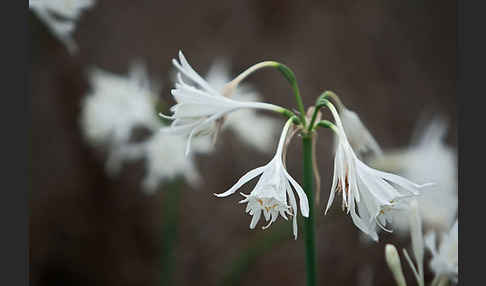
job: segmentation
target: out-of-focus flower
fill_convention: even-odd
[[[364,125],[357,114],[355,112],[348,109],[343,105],[339,112],[342,121],[343,127],[348,137],[349,142],[351,146],[359,155],[366,154],[371,153],[369,154],[381,155],[382,153],[380,146],[378,144],[367,128]]]
[[[199,75],[189,64],[182,53],[183,52],[179,52],[179,62],[173,58],[173,64],[179,71],[177,78],[176,88],[170,91],[178,104],[171,107],[171,111],[175,114],[171,116],[160,115],[169,119],[174,120],[169,128],[162,129],[166,132],[189,135],[186,148],[186,155],[190,150],[192,137],[196,135],[203,135],[216,134],[220,128],[225,117],[228,113],[245,108],[251,108],[264,109],[278,112],[282,112],[283,108],[270,104],[259,102],[239,101],[228,98],[234,93],[238,83],[232,81],[224,86],[223,91],[218,91]],[[183,76],[198,86],[197,87],[184,82]]]
[[[410,147],[394,151],[386,152],[381,156],[373,158],[369,163],[372,166],[382,170],[396,172],[405,177],[416,182],[421,182],[431,181],[436,184],[431,187],[419,197],[417,199],[422,219],[425,226],[440,230],[446,230],[452,223],[456,216],[457,204],[457,160],[455,151],[444,143],[444,139],[447,129],[447,125],[445,121],[442,117],[438,117],[423,126],[418,124],[417,128],[416,135]],[[394,225],[397,227],[398,233],[404,234],[408,233],[409,224],[405,217],[398,214],[393,217]]]
[[[112,174],[117,173],[123,161],[128,160],[145,159],[146,173],[142,183],[144,191],[148,194],[153,194],[162,181],[174,179],[179,176],[183,177],[190,185],[195,186],[200,183],[201,179],[196,167],[193,155],[187,156],[184,155],[185,143],[185,137],[178,135],[168,134],[160,132],[156,132],[148,139],[139,143],[126,144],[115,150],[110,156],[107,162],[108,171]],[[199,148],[206,148],[211,143],[207,140],[201,142],[197,141],[195,145],[198,152]]]
[[[357,113],[349,109],[343,104],[338,95],[331,91],[326,91],[325,93],[327,97],[331,98],[335,101],[337,105],[337,109],[339,113],[344,130],[346,132],[349,144],[350,144],[353,150],[355,150],[358,157],[369,154],[372,155],[381,155],[382,151],[379,145],[369,131],[362,122]],[[339,138],[335,138],[335,146],[338,146],[339,142]]]
[[[380,226],[383,230],[390,231],[386,228],[387,222],[391,221],[391,211],[407,209],[408,205],[406,199],[416,196],[420,194],[420,189],[428,185],[428,184],[419,185],[397,175],[376,170],[369,167],[358,159],[349,143],[340,118],[337,111],[333,105],[329,103],[328,106],[331,111],[337,125],[332,127],[339,138],[339,142],[335,155],[333,180],[330,197],[326,209],[326,214],[333,201],[336,193],[341,192],[342,196],[343,209],[347,209],[355,225],[374,240],[378,241],[377,226]]]
[[[297,206],[295,197],[291,185],[293,186],[299,197],[301,214],[307,218],[309,214],[309,208],[307,196],[300,185],[290,176],[284,166],[282,155],[286,136],[292,120],[288,120],[283,129],[274,158],[266,165],[250,171],[238,180],[236,184],[224,193],[214,195],[221,197],[225,197],[231,195],[244,184],[256,177],[262,174],[255,187],[249,195],[242,194],[245,198],[239,203],[247,203],[246,212],[253,216],[250,225],[250,229],[254,228],[260,219],[262,211],[266,221],[270,221],[263,229],[269,227],[277,218],[279,214],[285,219],[287,219],[287,214],[293,215],[293,232],[296,240],[297,238]],[[287,195],[290,200],[290,207],[287,203]]]
[[[131,133],[134,127],[141,126],[154,130],[160,127],[160,119],[157,115],[155,107],[157,88],[150,86],[148,77],[142,65],[140,64],[134,64],[131,68],[128,76],[117,75],[97,69],[91,71],[89,77],[92,88],[91,92],[83,99],[82,103],[81,126],[86,137],[92,144],[96,145],[109,143],[113,145],[120,145],[125,144],[129,141]]]
[[[274,143],[276,132],[278,129],[278,121],[271,117],[259,115],[254,109],[241,109],[232,113],[226,117],[223,128],[227,127],[233,130],[236,135],[242,140],[261,151],[266,152],[270,151]],[[217,60],[212,64],[206,77],[208,83],[217,90],[222,93],[226,84],[231,80],[230,75],[230,67],[224,60]],[[249,84],[240,84],[233,94],[232,99],[240,101],[257,101],[262,100],[260,96]]]
[[[196,168],[193,156],[184,156],[185,144],[186,140],[184,136],[159,132],[159,129],[165,126],[157,115],[156,106],[156,95],[160,88],[156,82],[150,80],[142,64],[138,63],[132,66],[128,76],[117,75],[100,70],[93,70],[90,74],[90,80],[93,90],[82,100],[81,124],[83,132],[90,144],[95,146],[108,145],[108,157],[106,163],[106,169],[109,175],[114,175],[118,173],[124,161],[145,159],[146,165],[146,174],[142,184],[146,193],[153,193],[161,181],[173,179],[178,176],[184,177],[190,185],[195,185],[201,180]],[[136,126],[143,127],[153,132],[149,138],[141,142],[132,142],[130,138],[133,131]],[[194,140],[193,147],[196,152],[207,153],[212,147],[211,143],[205,136]]]
[[[95,2],[94,0],[29,0],[29,8],[46,24],[49,29],[68,49],[71,53],[76,52],[77,46],[71,35],[75,28],[76,22],[79,18],[83,10],[87,9],[93,6]]]
[[[430,266],[431,268],[437,276],[443,275],[447,277],[452,281],[457,282],[458,280],[458,221],[457,219],[448,233],[443,234],[438,251],[436,245],[436,237],[435,232],[429,233],[425,238],[425,244],[431,252],[433,257],[430,262]]]

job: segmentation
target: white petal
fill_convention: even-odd
[[[298,232],[297,229],[297,211],[298,213],[297,206],[295,196],[290,186],[287,181],[287,193],[289,197],[291,208],[292,206],[293,212],[293,230],[294,238],[297,239]]]
[[[250,229],[254,229],[260,218],[261,214],[261,210],[257,210],[257,212],[253,214],[253,215],[250,225]]]
[[[299,199],[301,212],[304,217],[308,217],[309,215],[309,206],[308,199],[304,191],[300,185],[289,175],[287,171],[283,167],[284,173],[285,175],[297,192]]]
[[[174,58],[173,60],[173,64],[185,75],[192,80],[198,84],[203,88],[208,91],[214,94],[218,94],[191,66],[186,59],[183,54],[182,51],[179,51],[179,59],[181,64],[177,63],[177,62]]]
[[[434,232],[431,232],[425,236],[425,243],[426,247],[430,250],[433,256],[436,256],[437,254],[436,241],[436,236]]]
[[[325,211],[325,214],[327,214],[327,212],[332,204],[333,201],[335,196],[337,183],[337,161],[335,158],[334,162],[334,166],[333,177],[332,185],[329,198],[328,201]]]
[[[267,166],[265,165],[266,166],[259,167],[250,171],[240,178],[235,185],[225,192],[220,194],[214,194],[218,197],[224,197],[228,196],[232,194],[241,187],[241,186],[257,176],[261,174],[265,170]]]

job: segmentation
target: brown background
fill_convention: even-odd
[[[29,17],[32,61],[30,77],[32,121],[31,161],[32,189],[30,200],[30,276],[32,285],[165,285],[159,278],[164,248],[163,226],[167,224],[163,208],[168,191],[149,197],[140,192],[140,181],[144,173],[144,162],[128,163],[119,177],[109,178],[103,170],[105,154],[95,150],[84,142],[79,126],[80,100],[89,89],[84,70],[96,66],[118,73],[126,73],[133,59],[143,59],[147,64],[149,73],[164,84],[159,97],[170,102],[170,61],[181,48],[195,68],[204,75],[214,59],[222,55],[231,60],[234,75],[257,61],[273,59],[284,63],[293,69],[298,78],[305,105],[310,106],[322,90],[330,89],[340,94],[346,105],[357,112],[384,149],[407,146],[416,121],[424,112],[445,114],[450,120],[449,144],[456,146],[456,1],[292,1],[288,0],[218,1],[104,1],[83,14],[74,35],[81,52],[72,58],[32,13]],[[173,249],[172,285],[218,285],[231,269],[234,261],[242,252],[281,227],[288,231],[281,241],[266,251],[258,250],[254,260],[241,271],[240,285],[305,285],[304,241],[291,239],[290,225],[281,220],[266,231],[248,229],[250,218],[237,202],[241,197],[235,196],[223,200],[215,198],[211,193],[224,190],[245,172],[268,161],[272,154],[260,154],[234,139],[230,131],[219,137],[216,153],[198,157],[198,167],[205,180],[200,191],[182,187],[177,227],[177,240]],[[385,267],[383,253],[385,243],[391,241],[402,246],[408,246],[407,240],[382,234],[380,243],[363,244],[357,229],[348,217],[341,212],[338,201],[327,216],[320,215],[317,233],[319,285],[358,285],[367,266],[373,273],[371,285],[392,285],[391,276]],[[263,71],[248,79],[259,89],[266,101],[289,107],[295,106],[290,88],[277,72]],[[332,171],[331,135],[321,130],[318,143],[319,167],[323,179],[322,202],[327,202]],[[289,154],[288,171],[301,181],[300,141],[295,140]]]

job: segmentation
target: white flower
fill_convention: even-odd
[[[179,52],[179,63],[173,58],[173,64],[179,71],[177,78],[176,88],[170,91],[178,103],[170,108],[173,113],[171,117],[160,115],[173,120],[170,128],[163,129],[164,131],[182,134],[189,134],[186,150],[187,155],[190,150],[191,140],[194,135],[202,134],[206,135],[215,133],[221,124],[224,116],[233,111],[244,108],[258,108],[281,112],[282,108],[271,104],[256,102],[244,102],[231,99],[229,97],[236,89],[238,81],[232,81],[226,84],[222,91],[218,91],[199,75],[189,64],[182,53],[183,52]],[[183,76],[191,81],[197,87],[184,82]]]
[[[436,275],[443,275],[447,277],[452,281],[457,282],[458,280],[458,222],[457,218],[454,224],[448,233],[444,234],[441,239],[439,248],[437,251],[436,244],[436,240],[435,233],[433,232],[427,235],[425,239],[425,243],[427,247],[431,252],[433,257],[430,262],[430,266]]]
[[[109,143],[116,145],[124,144],[129,141],[132,130],[135,126],[144,126],[149,129],[154,130],[160,126],[160,119],[157,115],[155,108],[156,94],[157,90],[150,86],[148,82],[148,77],[145,72],[143,66],[136,64],[131,67],[130,74],[126,76],[117,75],[97,69],[92,71],[89,76],[92,89],[88,95],[83,98],[82,104],[81,123],[82,129],[89,142],[95,145]]]
[[[417,199],[419,206],[420,212],[424,225],[439,230],[446,230],[454,221],[458,204],[457,197],[458,188],[457,177],[457,158],[455,150],[445,144],[444,139],[447,129],[447,124],[443,118],[438,117],[424,125],[418,125],[415,132],[417,135],[414,141],[410,147],[395,151],[385,152],[382,156],[373,159],[370,164],[380,169],[389,171],[393,170],[403,176],[416,182],[434,181],[435,185],[430,188]],[[398,214],[393,217],[394,222],[399,232],[404,234],[408,232],[408,221],[403,217]]]
[[[77,50],[77,46],[71,35],[75,28],[76,21],[79,19],[82,10],[87,9],[94,5],[95,1],[93,0],[29,0],[29,7],[47,26],[54,35],[67,47],[70,52],[74,52]]]
[[[113,151],[107,162],[108,171],[113,174],[119,171],[122,161],[127,160],[145,159],[146,169],[146,174],[142,183],[144,190],[147,194],[153,194],[161,182],[174,179],[181,175],[190,185],[195,186],[200,183],[201,178],[196,168],[193,155],[188,156],[184,156],[185,140],[183,136],[159,132],[155,132],[148,140],[140,143],[126,144]],[[194,146],[204,146],[199,143]]]
[[[307,218],[309,214],[309,208],[307,196],[300,185],[289,175],[284,166],[282,159],[282,154],[285,140],[288,129],[292,120],[288,120],[283,129],[275,156],[268,164],[250,171],[238,180],[236,184],[224,193],[215,195],[219,197],[225,197],[231,195],[244,184],[261,174],[261,176],[252,192],[248,195],[241,193],[245,198],[239,203],[247,203],[246,212],[253,216],[250,225],[250,229],[254,228],[260,219],[262,211],[266,221],[270,221],[263,229],[268,228],[277,218],[279,214],[285,219],[287,219],[287,214],[293,215],[293,232],[296,240],[297,238],[297,206],[295,196],[290,185],[294,187],[299,197],[301,214]],[[287,195],[290,201],[290,207],[287,203]]]
[[[263,152],[270,151],[274,143],[275,134],[278,129],[278,121],[270,117],[260,115],[253,109],[242,109],[232,113],[226,117],[223,128],[227,127],[233,130],[237,136],[248,144]],[[206,77],[208,83],[217,90],[222,93],[226,84],[231,80],[230,75],[230,69],[226,62],[222,60],[218,60],[213,63]],[[257,101],[261,100],[260,95],[250,86],[246,84],[240,84],[238,88],[234,93],[231,98],[240,101]]]
[[[397,175],[376,170],[369,167],[359,160],[349,143],[344,130],[342,123],[336,110],[333,105],[329,104],[328,106],[332,113],[337,125],[334,130],[339,137],[339,143],[335,155],[333,180],[330,197],[326,209],[326,213],[331,205],[337,192],[342,192],[343,209],[347,209],[355,225],[374,240],[378,241],[377,225],[387,231],[386,224],[391,221],[390,210],[396,210],[403,209],[407,207],[403,200],[419,194],[419,189],[427,185],[418,185]]]
[[[343,127],[348,137],[349,142],[351,146],[359,155],[363,155],[368,153],[372,154],[381,155],[382,153],[380,146],[378,144],[367,128],[364,125],[357,114],[355,112],[348,109],[343,105],[340,109],[339,112]]]

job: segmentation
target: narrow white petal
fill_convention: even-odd
[[[253,215],[250,225],[250,229],[254,229],[260,218],[261,214],[261,210],[257,210],[257,212],[253,214]]]
[[[327,205],[325,210],[325,214],[327,214],[328,211],[333,202],[335,196],[337,183],[337,161],[335,158],[334,163],[334,167],[332,184],[330,194]]]
[[[220,194],[214,194],[218,197],[224,197],[228,196],[232,194],[241,187],[241,186],[257,176],[261,174],[265,170],[267,166],[265,165],[266,166],[259,167],[248,172],[245,175],[239,179],[235,185],[225,192]]]
[[[304,217],[308,217],[309,215],[309,206],[308,199],[304,191],[300,185],[289,175],[287,171],[283,167],[284,173],[285,175],[297,192],[299,199],[301,212]]]
[[[295,196],[290,186],[287,181],[287,193],[289,197],[291,208],[292,206],[293,212],[293,232],[295,240],[296,240],[298,235],[297,222],[297,211],[298,213],[297,206]]]

